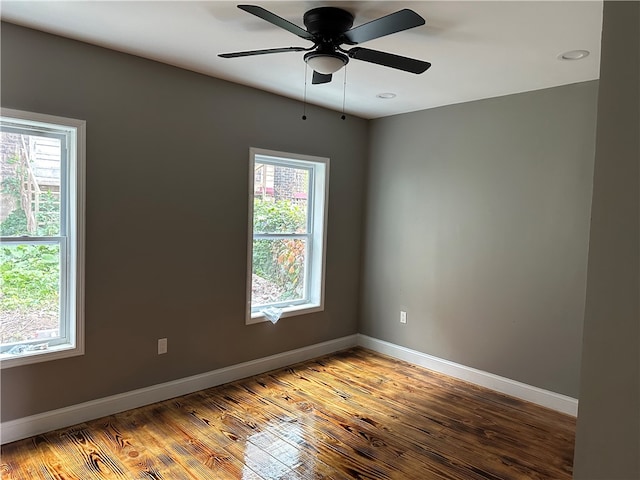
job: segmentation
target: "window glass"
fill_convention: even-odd
[[[281,239],[277,240],[261,239],[253,241],[253,253],[252,306],[257,307],[291,301],[299,301],[305,299],[304,284],[306,249],[306,240],[300,239]]]

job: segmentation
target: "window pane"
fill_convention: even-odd
[[[47,343],[47,341],[60,336],[59,292],[60,288],[60,245],[8,244],[0,244],[0,341],[2,346],[18,342],[26,342]]]
[[[255,234],[266,233],[307,233],[307,212],[309,185],[309,169],[299,168],[255,162],[254,189],[254,218],[253,229]]]
[[[1,142],[2,148],[0,158],[1,186],[0,191],[0,236],[56,236],[60,234],[61,151],[61,139],[25,134],[2,132]]]
[[[304,269],[306,254],[306,241],[302,239],[283,239],[277,240],[262,239],[253,241],[252,307],[272,304],[282,302],[300,300],[304,298]]]

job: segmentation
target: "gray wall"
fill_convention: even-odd
[[[640,229],[639,167],[640,157],[640,2],[607,2],[604,9],[604,17],[593,198],[579,412],[577,429],[574,478],[582,480],[640,479],[640,313],[639,309]]]
[[[2,422],[179,378],[355,333],[357,328],[363,188],[368,122],[352,117],[342,122],[338,113],[309,106],[306,122],[301,120],[301,103],[150,61],[3,23],[1,61],[2,77],[1,104],[8,107],[87,120],[86,352],[84,356],[2,370]],[[250,146],[330,157],[331,163],[326,280],[326,311],[282,320],[277,324],[244,325],[247,232],[248,160]],[[169,354],[157,356],[157,338],[168,337]]]
[[[360,332],[371,336],[452,361],[574,397],[578,396],[594,148],[597,82],[590,82],[428,110],[372,121],[371,132]],[[399,324],[400,309],[408,311],[408,324]]]

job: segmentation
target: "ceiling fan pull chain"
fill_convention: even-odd
[[[346,119],[345,112],[346,90],[347,78],[347,68],[345,65],[344,69],[343,90],[342,112],[341,119],[344,120]]]
[[[306,120],[307,119],[306,112],[306,102],[307,84],[308,70],[308,66],[305,61],[304,80],[304,84],[303,105],[303,111],[302,120]]]

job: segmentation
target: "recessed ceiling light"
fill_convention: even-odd
[[[376,95],[377,98],[384,99],[392,99],[396,97],[396,93],[386,92],[384,93],[380,93]]]
[[[578,60],[582,59],[586,57],[590,54],[590,52],[586,50],[573,50],[560,54],[557,59],[564,60]]]

